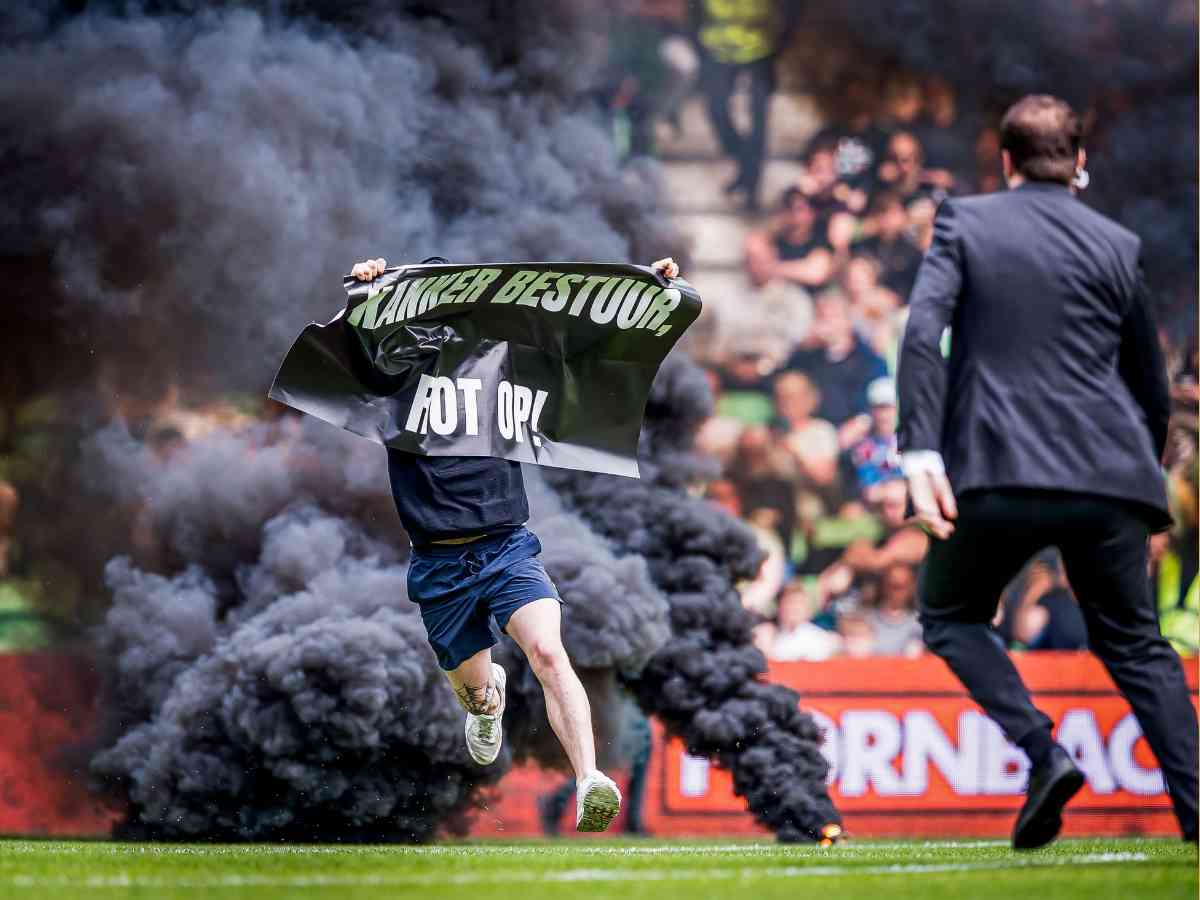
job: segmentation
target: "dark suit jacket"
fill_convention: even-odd
[[[988,488],[1035,488],[1074,491],[1134,501],[1147,509],[1152,527],[1163,528],[1170,522],[1160,461],[1166,440],[1169,411],[1168,385],[1140,267],[1140,238],[1079,202],[1065,186],[1032,181],[1010,191],[943,201],[937,216],[933,242],[921,266],[910,300],[910,314],[898,361],[899,450],[940,450],[955,493]],[[945,326],[952,327],[948,365],[938,346]]]

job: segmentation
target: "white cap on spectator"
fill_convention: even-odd
[[[867,389],[867,397],[869,406],[895,406],[897,402],[894,381],[888,377],[880,377],[871,382]]]

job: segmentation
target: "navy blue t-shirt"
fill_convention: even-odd
[[[838,361],[829,360],[824,349],[802,349],[794,351],[785,365],[786,370],[798,370],[808,375],[821,393],[821,404],[815,415],[839,426],[857,414],[868,412],[867,387],[871,381],[887,375],[887,363],[857,337],[854,347],[848,356]]]
[[[437,540],[490,533],[521,526],[530,516],[520,463],[488,457],[427,457],[388,448],[389,470],[392,492],[401,522],[415,546]]]

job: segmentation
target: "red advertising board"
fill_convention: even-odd
[[[829,787],[850,831],[857,836],[1007,836],[1025,782],[1025,759],[978,710],[940,660],[926,657],[912,660],[886,658],[772,665],[769,678],[795,687],[825,730],[825,752],[833,764]],[[117,814],[87,792],[86,765],[95,720],[93,675],[83,662],[49,654],[0,656],[0,834],[106,835]],[[1066,834],[1174,834],[1176,827],[1157,767],[1128,709],[1101,666],[1087,653],[1042,653],[1021,655],[1016,662],[1039,705],[1055,719],[1058,739],[1070,749],[1088,777],[1088,785],[1067,810]],[[643,816],[646,827],[658,836],[763,834],[733,792],[729,774],[686,754],[681,744],[655,731]],[[537,797],[564,783],[562,774],[521,767],[505,777],[475,821],[474,835],[511,837],[540,834]],[[1197,659],[1183,661],[1195,703]],[[572,804],[568,804],[563,833],[571,833]]]
[[[87,768],[94,738],[96,676],[89,666],[78,658],[48,653],[0,654],[0,834],[89,836],[107,834],[117,815],[87,791]]]
[[[826,731],[825,753],[833,764],[829,788],[850,832],[858,836],[1007,836],[1022,799],[1027,760],[978,709],[940,659],[928,656],[913,660],[885,658],[771,665],[769,679],[793,686]],[[1057,738],[1069,748],[1088,777],[1088,785],[1068,808],[1063,832],[1069,835],[1175,834],[1178,830],[1155,763],[1128,708],[1101,665],[1088,653],[1046,653],[1019,655],[1016,662],[1038,705],[1054,718]],[[762,833],[732,789],[731,776],[702,759],[688,757],[680,741],[668,740],[656,729],[644,815],[648,830],[659,835],[748,835]],[[476,834],[531,834],[537,831],[536,795],[562,782],[562,776],[520,769],[501,782],[499,800],[477,820]],[[1183,662],[1195,704],[1197,660],[1192,657]]]
[[[851,831],[863,835],[1002,835],[1008,833],[1026,781],[1027,761],[969,699],[947,668],[934,657],[915,659],[846,660],[772,665],[770,677],[802,691],[804,708],[813,713],[826,732],[825,752],[832,764],[830,790]],[[1087,653],[1024,654],[1016,662],[1038,705],[1056,721],[1056,738],[1070,750],[1087,776],[1087,786],[1069,807],[1064,830],[1069,834],[1175,833],[1176,827],[1157,766],[1130,711],[1099,663]],[[684,830],[698,817],[722,819],[731,834],[746,816],[740,799],[733,795],[728,775],[686,755],[678,741],[669,741],[661,749],[663,814]],[[1184,661],[1194,703],[1197,679],[1196,659]]]

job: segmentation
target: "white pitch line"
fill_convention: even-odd
[[[83,879],[13,876],[0,882],[14,888],[152,888],[199,889],[261,887],[295,888],[318,887],[428,887],[507,883],[581,883],[624,882],[788,879],[885,875],[913,875],[1143,862],[1150,858],[1145,854],[1133,852],[1106,852],[1071,856],[1002,860],[968,863],[902,864],[867,866],[834,866],[711,867],[685,870],[576,868],[557,871],[498,870],[493,872],[419,875],[343,875],[286,877],[229,875],[210,879],[170,879],[141,877],[125,873],[111,876],[96,876]]]
[[[817,852],[818,848],[808,844],[746,843],[684,846],[678,845],[625,846],[589,845],[585,843],[503,846],[481,845],[385,845],[331,846],[281,845],[194,846],[158,845],[70,845],[61,847],[39,842],[5,847],[6,851],[66,854],[160,856],[179,855],[217,856],[228,855],[370,855],[383,854],[429,856],[577,855],[620,856],[647,855],[711,855],[733,853],[767,854]],[[822,852],[841,853],[896,849],[906,850],[967,849],[1009,846],[1006,840],[978,840],[974,841],[956,841],[850,842]]]

